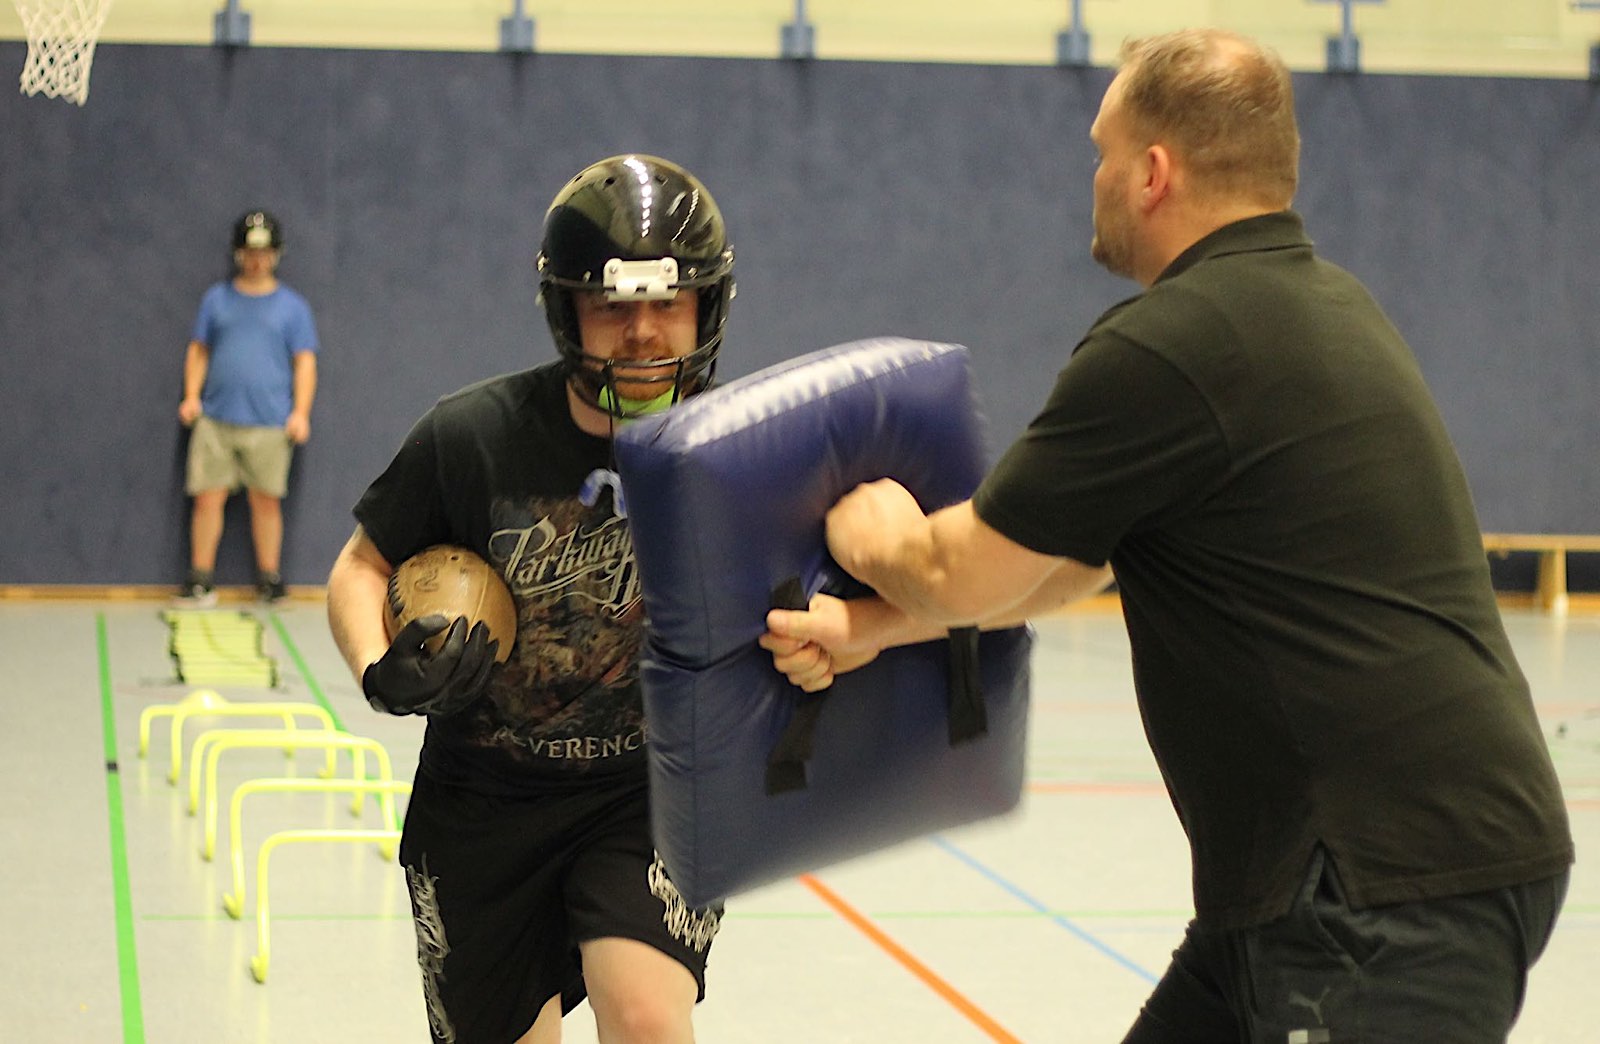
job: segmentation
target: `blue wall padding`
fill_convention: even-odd
[[[1021,798],[1027,713],[1029,633],[1022,628],[982,635],[979,659],[990,728],[983,737],[952,747],[947,736],[948,642],[940,641],[885,651],[873,664],[837,678],[821,714],[805,789],[769,796],[764,785],[768,755],[793,715],[799,691],[773,669],[770,654],[756,646],[774,587],[797,575],[807,593],[851,588],[825,550],[822,518],[836,499],[862,481],[893,476],[930,511],[970,496],[986,466],[985,439],[964,347],[900,339],[879,339],[819,351],[725,385],[658,416],[631,423],[617,438],[617,457],[649,622],[644,678],[656,844],[678,888],[697,905],[919,836],[1007,811]]]
[[[537,299],[534,261],[545,207],[575,170],[613,152],[648,151],[686,164],[713,190],[736,248],[738,288],[718,373],[725,379],[751,374],[801,352],[885,333],[967,345],[999,450],[1031,421],[1083,331],[1107,308],[1138,290],[1091,261],[1093,152],[1087,136],[1112,70],[923,63],[112,44],[97,47],[87,106],[0,90],[0,491],[0,584],[176,584],[187,562],[189,505],[183,494],[185,435],[176,418],[184,348],[201,292],[228,269],[227,229],[247,207],[268,206],[285,224],[284,278],[312,300],[324,346],[311,442],[297,453],[285,510],[284,574],[291,584],[321,584],[354,525],[349,509],[435,398],[472,381],[555,358]],[[1600,513],[1595,302],[1600,300],[1600,93],[1581,80],[1297,73],[1294,85],[1304,147],[1297,204],[1321,253],[1363,279],[1412,345],[1462,458],[1485,529],[1505,532],[1594,532]],[[225,585],[254,579],[247,515],[235,499],[222,544],[217,577]],[[1571,556],[1573,590],[1600,588],[1600,555]],[[21,69],[27,43],[0,40],[0,69]],[[673,99],[673,104],[621,104],[618,99]]]

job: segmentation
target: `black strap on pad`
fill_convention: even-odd
[[[814,693],[797,690],[795,713],[769,755],[765,780],[765,791],[768,796],[807,788],[805,763],[812,755],[814,734],[825,697],[829,690],[824,689]],[[809,605],[800,579],[797,575],[784,580],[773,589],[770,600],[771,607],[778,609],[804,610]]]
[[[979,667],[979,631],[977,627],[952,628],[949,633],[949,709],[948,736],[951,747],[987,733],[987,717]]]
[[[987,733],[987,717],[979,667],[979,630],[975,627],[961,627],[949,631],[948,739],[952,746]],[[812,756],[814,735],[828,688],[814,693],[797,692],[795,713],[769,755],[765,779],[765,791],[768,796],[807,788],[805,764]],[[809,605],[799,577],[790,577],[773,588],[770,599],[771,608],[803,610]]]

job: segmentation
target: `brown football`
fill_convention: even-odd
[[[391,640],[411,620],[437,613],[452,621],[465,616],[470,626],[480,621],[486,623],[491,637],[500,641],[495,658],[502,663],[509,657],[517,629],[517,609],[507,586],[495,569],[468,548],[448,545],[436,545],[425,549],[401,563],[389,579],[385,615],[386,629]],[[430,652],[436,652],[447,632],[442,632],[424,643]]]

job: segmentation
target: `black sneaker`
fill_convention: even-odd
[[[286,598],[286,588],[280,577],[276,575],[262,575],[257,582],[257,594],[260,601],[268,604],[279,602]]]
[[[179,590],[173,601],[174,607],[194,609],[208,609],[216,606],[218,602],[218,595],[212,583],[204,580],[190,579]]]

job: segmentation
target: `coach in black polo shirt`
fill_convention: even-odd
[[[1315,256],[1292,202],[1299,148],[1289,74],[1275,55],[1232,33],[1192,31],[1130,43],[1090,134],[1102,156],[1095,180],[1095,260],[1148,289],[1102,316],[1077,347],[1042,411],[969,502],[926,516],[891,479],[858,487],[827,516],[830,551],[881,597],[846,603],[819,595],[807,613],[774,612],[763,643],[795,683],[815,689],[889,645],[933,636],[938,625],[1010,623],[1101,588],[1113,570],[1122,596],[1144,726],[1191,844],[1196,917],[1127,1042],[1501,1042],[1517,1017],[1528,968],[1545,946],[1564,896],[1573,850],[1562,796],[1530,698],[1498,614],[1465,477],[1411,351],[1357,279]]]

